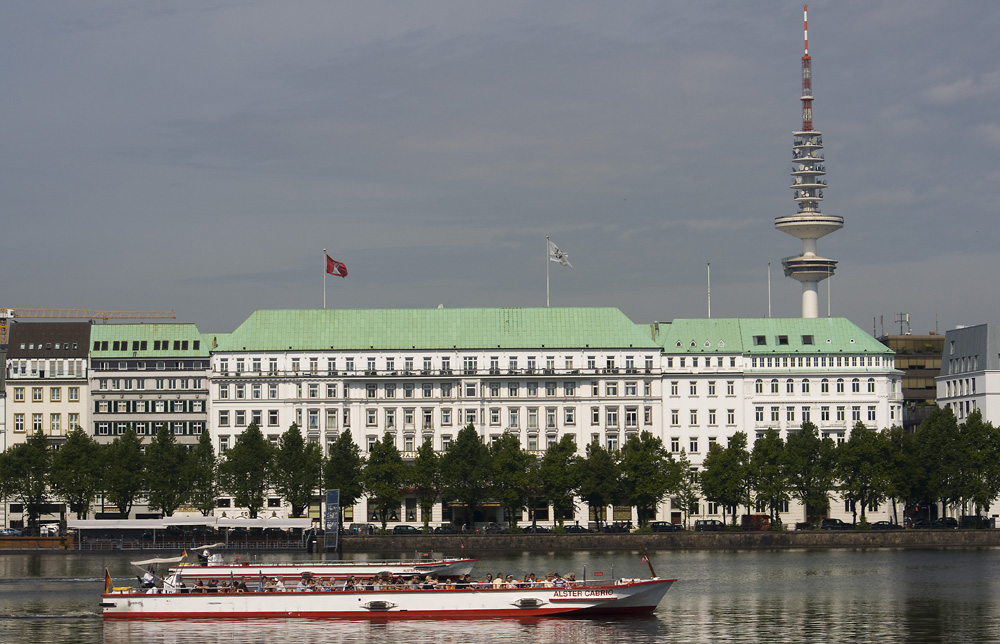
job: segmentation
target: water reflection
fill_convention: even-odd
[[[231,644],[235,641],[245,644],[272,644],[277,641],[293,641],[297,644],[343,644],[369,642],[405,642],[413,644],[463,644],[470,641],[519,642],[590,642],[611,644],[623,640],[633,642],[652,642],[663,636],[661,623],[655,618],[607,621],[551,619],[521,620],[396,621],[296,620],[169,621],[109,622],[104,624],[104,642],[108,644],[131,644],[139,642],[154,644]]]

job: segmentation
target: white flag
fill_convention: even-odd
[[[568,254],[560,250],[551,240],[547,240],[549,260],[563,265],[573,267],[568,260]]]

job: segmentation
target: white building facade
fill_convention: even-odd
[[[990,422],[995,426],[1000,425],[1000,324],[983,324],[946,331],[940,374],[936,379],[938,406],[951,408],[959,422],[963,422],[973,410],[981,410],[984,421]]]
[[[845,319],[707,319],[636,325],[615,308],[576,309],[486,309],[257,311],[230,335],[220,336],[211,358],[210,423],[218,452],[225,452],[252,421],[273,443],[294,422],[309,440],[327,446],[346,430],[365,453],[388,431],[406,460],[428,438],[436,450],[445,451],[460,429],[472,423],[486,442],[506,432],[517,436],[523,448],[538,455],[565,435],[572,435],[581,452],[595,440],[613,451],[638,432],[649,431],[678,456],[683,451],[697,468],[713,442],[725,444],[736,431],[745,432],[751,442],[772,427],[784,437],[809,420],[827,437],[842,443],[858,421],[875,430],[900,423],[902,402],[899,371],[894,370],[892,352]],[[418,522],[415,499],[407,499],[394,520]],[[657,519],[679,521],[682,512],[668,500],[657,512]],[[347,518],[362,522],[372,518],[363,500]],[[609,508],[608,520],[634,519],[629,508]],[[716,517],[720,509],[703,501],[695,518]],[[437,504],[431,522],[448,521],[448,507]],[[802,510],[793,506],[782,520],[791,523],[804,519]],[[586,524],[587,507],[580,503],[575,519]],[[851,516],[835,500],[831,516]],[[490,513],[486,520],[504,519]]]

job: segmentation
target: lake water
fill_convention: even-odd
[[[649,618],[574,620],[393,621],[389,623],[311,620],[263,620],[192,622],[102,622],[98,605],[106,565],[119,586],[134,582],[136,571],[128,561],[159,555],[146,553],[0,554],[0,643],[44,643],[281,644],[391,643],[440,644],[467,642],[593,643],[770,642],[986,643],[1000,641],[1000,549],[964,549],[960,550],[883,550],[650,552],[650,560],[659,576],[678,579],[654,614]],[[621,577],[649,576],[639,554],[554,552],[481,555],[474,576],[557,572]],[[266,561],[288,561],[288,555],[256,555]],[[414,553],[382,553],[382,557],[418,556]]]

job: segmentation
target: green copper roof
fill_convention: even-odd
[[[616,308],[478,308],[470,309],[282,310],[257,310],[231,334],[218,336],[218,351],[269,350],[457,349],[578,348],[634,348],[658,349],[648,326],[635,324]]]
[[[211,347],[205,343],[196,325],[192,324],[151,323],[153,324],[113,324],[93,325],[90,334],[91,358],[123,358],[138,357],[155,358],[208,357]]]
[[[849,320],[841,318],[723,318],[719,319],[677,319],[668,325],[660,323],[659,340],[666,354],[708,353],[749,354],[826,353],[852,353],[893,354],[890,350]]]

